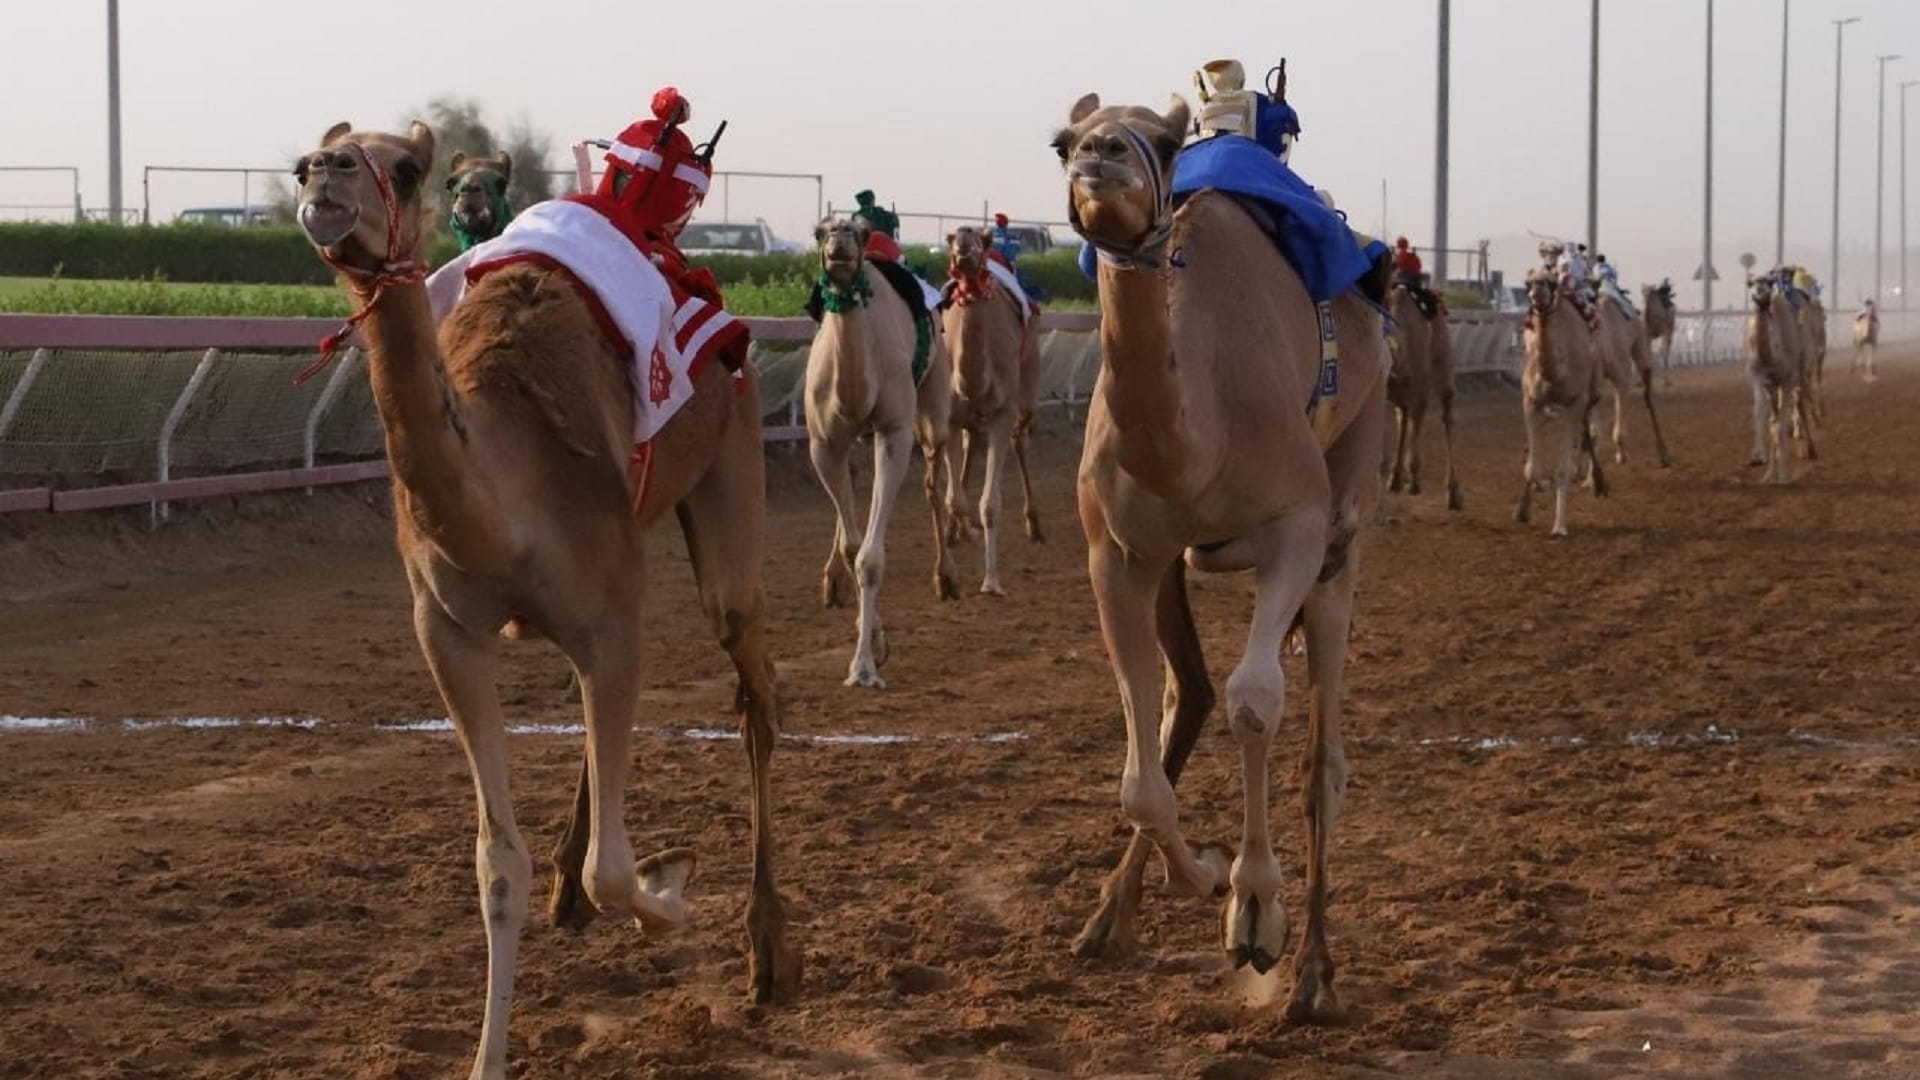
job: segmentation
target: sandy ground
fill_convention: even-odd
[[[1218,906],[1148,888],[1136,958],[1079,962],[1066,949],[1125,840],[1116,795],[1125,742],[1072,517],[1072,427],[1056,415],[1039,457],[1047,546],[1006,543],[1008,599],[932,600],[924,510],[913,491],[893,527],[886,692],[844,689],[852,618],[814,605],[829,513],[793,456],[775,465],[769,590],[790,737],[774,760],[782,882],[808,966],[802,999],[772,1010],[744,1003],[745,766],[738,742],[682,734],[732,724],[726,662],[705,636],[677,536],[659,535],[650,678],[628,818],[640,852],[686,843],[702,853],[690,931],[662,940],[604,919],[579,936],[534,924],[523,951],[511,1050],[519,1077],[1620,1077],[1911,1077],[1920,1069],[1920,501],[1916,501],[1920,364],[1892,355],[1876,388],[1835,377],[1822,457],[1791,489],[1762,488],[1745,462],[1746,388],[1732,371],[1681,374],[1664,400],[1677,466],[1616,468],[1613,499],[1579,498],[1570,542],[1509,522],[1521,451],[1513,394],[1486,390],[1464,400],[1459,437],[1468,510],[1448,516],[1436,495],[1392,500],[1392,521],[1368,533],[1347,728],[1354,782],[1334,846],[1333,940],[1349,1021],[1320,1030],[1282,1023],[1285,986],[1227,970],[1217,949]],[[96,718],[89,729],[0,735],[0,1074],[10,1078],[443,1077],[465,1075],[477,1034],[485,952],[472,879],[472,788],[451,735],[382,730],[381,724],[443,715],[412,641],[380,491],[186,508],[184,522],[157,536],[105,516],[0,532],[0,715]],[[542,878],[581,751],[578,736],[530,733],[513,741],[516,792]],[[1230,839],[1240,814],[1237,758],[1214,721],[1180,792],[1191,835]],[[513,644],[502,689],[516,722],[572,723],[562,661],[544,645]],[[1217,679],[1237,655],[1249,602],[1244,578],[1196,578],[1196,606]],[[1281,858],[1297,870],[1302,842],[1291,772],[1304,724],[1290,725],[1276,750]],[[128,729],[123,718],[318,717],[315,728]],[[872,745],[811,739],[849,733],[913,735],[917,741]]]

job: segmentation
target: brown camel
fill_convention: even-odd
[[[1805,357],[1807,368],[1803,381],[1809,400],[1808,416],[1824,423],[1824,365],[1828,350],[1827,329],[1827,312],[1822,301],[1809,295],[1796,314],[1806,343]]]
[[[1438,398],[1444,438],[1447,509],[1462,510],[1463,503],[1453,461],[1453,410],[1455,397],[1450,338],[1445,315],[1437,311],[1431,319],[1422,313],[1409,286],[1402,281],[1394,286],[1389,303],[1392,370],[1388,381],[1387,395],[1393,423],[1387,435],[1382,470],[1390,491],[1420,495],[1420,441],[1429,401]]]
[[[750,373],[738,388],[718,364],[702,371],[694,399],[655,437],[651,480],[637,507],[627,465],[634,450],[625,343],[612,344],[565,276],[529,262],[501,268],[478,282],[437,332],[421,277],[422,183],[432,159],[434,135],[417,122],[406,136],[356,132],[342,122],[299,165],[300,221],[313,244],[361,301],[371,381],[392,468],[398,546],[411,587],[416,634],[471,764],[478,803],[477,873],[488,946],[487,995],[473,1080],[502,1080],[519,937],[529,899],[532,864],[509,797],[505,720],[495,682],[499,636],[546,636],[569,658],[585,692],[586,756],[567,837],[556,852],[555,921],[584,922],[586,906],[633,917],[649,930],[682,925],[694,854],[678,848],[636,862],[624,822],[624,798],[640,689],[644,528],[672,508],[683,529],[706,615],[739,674],[737,698],[752,777],[752,886],[746,912],[752,994],[765,1002],[797,988],[800,958],[785,942],[783,907],[773,878],[769,766],[779,715],[759,577],[764,543],[764,468],[758,388]]]
[[[1173,210],[1165,184],[1191,115],[1177,96],[1165,116],[1140,107],[1105,107],[1091,93],[1076,103],[1055,143],[1069,180],[1069,217],[1103,256],[1098,276],[1102,365],[1090,404],[1078,484],[1079,506],[1103,636],[1121,688],[1129,744],[1120,795],[1134,837],[1074,947],[1083,956],[1130,950],[1149,850],[1159,850],[1174,889],[1200,896],[1230,892],[1223,914],[1224,947],[1234,963],[1270,971],[1288,945],[1282,870],[1269,840],[1269,750],[1286,710],[1281,641],[1295,619],[1303,620],[1308,652],[1309,725],[1302,771],[1307,838],[1306,918],[1287,1017],[1324,1023],[1340,1015],[1326,933],[1328,845],[1348,777],[1340,733],[1346,650],[1357,576],[1356,532],[1380,494],[1377,457],[1384,433],[1387,357],[1380,316],[1351,294],[1331,303],[1336,325],[1338,394],[1314,399],[1323,366],[1315,307],[1299,277],[1243,208],[1221,193],[1203,190]],[[1226,714],[1242,760],[1245,817],[1237,857],[1220,844],[1190,845],[1181,832],[1173,788],[1215,699],[1186,594],[1185,569],[1254,572],[1254,615],[1244,654],[1226,682]]]
[[[471,157],[456,151],[451,159],[446,190],[451,199],[450,216],[457,225],[463,249],[500,235],[513,215],[507,200],[507,189],[511,178],[512,162],[509,152],[501,151],[491,157]]]
[[[1861,311],[1857,314],[1853,324],[1853,351],[1850,361],[1850,371],[1858,372],[1863,380],[1869,383],[1877,381],[1875,366],[1878,340],[1880,333],[1880,320],[1874,301],[1868,300]]]
[[[1749,377],[1753,387],[1755,429],[1766,426],[1765,446],[1755,448],[1764,452],[1765,478],[1784,485],[1792,480],[1790,443],[1796,438],[1803,440],[1808,461],[1817,460],[1805,383],[1809,369],[1806,352],[1808,342],[1789,303],[1778,293],[1770,276],[1753,278],[1748,282],[1753,309],[1747,320],[1746,351]]]
[[[1653,365],[1646,324],[1628,314],[1618,299],[1603,292],[1598,305],[1600,324],[1598,344],[1604,377],[1611,388],[1614,401],[1612,433],[1615,461],[1625,463],[1628,458],[1625,440],[1625,416],[1627,398],[1637,377],[1649,416],[1656,447],[1656,458],[1660,468],[1669,468],[1671,462],[1653,399]]]
[[[948,236],[949,278],[943,321],[953,368],[952,440],[948,444],[948,540],[959,541],[971,518],[963,504],[976,441],[985,443],[985,474],[977,518],[983,537],[985,567],[981,593],[1005,596],[998,569],[997,548],[1003,474],[1009,447],[1017,458],[1025,504],[1025,520],[1028,537],[1037,542],[1043,539],[1034,505],[1028,462],[1028,432],[1038,402],[1038,339],[1024,319],[1025,300],[999,283],[989,269],[986,236],[981,230],[966,226]]]
[[[850,584],[858,582],[857,642],[846,685],[884,689],[879,671],[889,654],[877,603],[885,566],[886,532],[916,439],[925,457],[924,490],[932,512],[936,558],[932,587],[942,600],[959,596],[938,486],[949,430],[952,399],[949,362],[939,334],[931,334],[924,374],[915,385],[916,329],[908,304],[864,262],[869,226],[860,219],[825,221],[816,231],[825,273],[823,315],[808,356],[804,399],[811,461],[835,508],[835,535],[822,578],[822,602],[830,608],[843,604]],[[848,459],[857,438],[870,432],[874,437],[874,474],[865,537],[854,516],[856,505]]]
[[[1526,361],[1522,376],[1522,402],[1527,444],[1523,486],[1514,517],[1522,524],[1530,522],[1533,492],[1548,483],[1542,469],[1548,453],[1553,453],[1551,481],[1556,502],[1551,537],[1568,536],[1567,514],[1570,489],[1574,486],[1581,456],[1585,456],[1596,496],[1606,496],[1607,490],[1592,431],[1592,413],[1600,398],[1603,363],[1598,341],[1565,292],[1572,285],[1553,270],[1536,269],[1528,275],[1529,314],[1525,332]],[[1556,422],[1564,425],[1565,434],[1556,440],[1550,427]]]

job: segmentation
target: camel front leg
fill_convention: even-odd
[[[1590,399],[1586,408],[1565,410],[1560,417],[1566,428],[1565,436],[1554,449],[1553,482],[1555,506],[1550,537],[1561,538],[1568,535],[1568,512],[1571,489],[1576,485],[1579,457],[1594,444],[1590,415],[1593,403]],[[1600,488],[1597,454],[1585,453],[1593,469],[1596,489]]]
[[[1767,475],[1774,483],[1784,485],[1791,481],[1791,440],[1788,389],[1783,386],[1769,391],[1769,435]]]
[[[1263,545],[1270,550],[1266,560],[1256,571],[1254,616],[1244,656],[1226,682],[1226,706],[1230,730],[1242,753],[1244,812],[1241,845],[1228,873],[1231,890],[1223,911],[1224,947],[1235,967],[1250,965],[1263,975],[1279,962],[1287,940],[1287,919],[1280,895],[1283,877],[1268,830],[1271,744],[1285,712],[1285,673],[1280,661],[1281,641],[1323,566],[1327,551],[1328,523],[1324,511],[1295,511],[1282,518]]]
[[[464,630],[441,609],[424,583],[415,579],[415,631],[468,758],[476,790],[479,824],[475,848],[475,865],[488,949],[487,986],[480,1042],[469,1080],[505,1080],[509,1023],[518,950],[531,887],[532,862],[516,823],[510,796],[504,724],[495,683],[492,641]]]
[[[1523,397],[1523,421],[1526,443],[1526,449],[1523,467],[1523,482],[1514,515],[1516,522],[1525,525],[1531,522],[1532,497],[1535,490],[1539,485],[1538,460],[1540,416],[1534,404]]]
[[[1179,828],[1177,806],[1171,782],[1161,761],[1154,705],[1160,694],[1162,673],[1155,654],[1155,596],[1167,567],[1130,557],[1103,531],[1097,539],[1090,537],[1089,567],[1104,639],[1120,687],[1129,741],[1121,789],[1122,809],[1135,828],[1153,842],[1163,857],[1170,887],[1189,895],[1213,895],[1226,884],[1230,856],[1222,845],[1205,845],[1197,851],[1189,847]]]
[[[846,604],[853,582],[853,561],[863,541],[854,518],[855,500],[850,461],[851,440],[810,433],[809,454],[813,467],[832,504],[835,516],[835,527],[831,548],[821,577],[821,602],[824,607],[836,608]]]
[[[1392,471],[1388,487],[1390,493],[1400,493],[1405,490],[1407,479],[1407,467],[1412,428],[1411,409],[1395,408],[1395,447]]]
[[[881,690],[886,686],[878,671],[889,655],[877,600],[884,579],[886,530],[909,463],[912,441],[910,432],[904,425],[885,431],[874,431],[874,477],[866,537],[853,562],[859,591],[859,607],[856,648],[845,685]]]
[[[1656,457],[1658,466],[1663,469],[1671,468],[1671,458],[1655,406],[1652,372],[1650,368],[1642,371],[1641,385],[1644,404],[1649,416],[1651,428],[1656,445]]]
[[[989,595],[1005,597],[1005,590],[1000,579],[998,564],[998,529],[1003,493],[1002,487],[1010,439],[1007,420],[1003,417],[988,428],[982,496],[978,507],[982,526],[984,557],[984,574],[980,592]]]
[[[1757,378],[1752,381],[1753,445],[1748,463],[1748,467],[1765,467],[1769,460],[1768,435],[1771,413],[1770,392],[1761,380]]]
[[[1408,424],[1407,445],[1408,468],[1407,473],[1407,494],[1418,496],[1421,492],[1422,453],[1421,446],[1425,411],[1424,406],[1412,414]]]
[[[1625,464],[1628,460],[1625,430],[1626,398],[1628,379],[1623,376],[1612,380],[1613,398],[1613,422],[1611,436],[1614,448],[1614,459],[1616,463]]]
[[[1176,786],[1215,700],[1187,596],[1184,562],[1175,561],[1162,578],[1156,602],[1156,633],[1166,665],[1161,728],[1161,763],[1171,785]],[[1073,954],[1082,958],[1130,956],[1137,943],[1134,929],[1144,873],[1152,845],[1144,833],[1135,830],[1121,860],[1103,884],[1100,904],[1073,943]]]

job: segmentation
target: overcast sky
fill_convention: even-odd
[[[142,165],[282,165],[338,119],[387,128],[436,94],[478,98],[498,126],[519,116],[555,136],[555,167],[571,140],[612,133],[642,113],[655,87],[673,82],[695,103],[695,132],[729,119],[720,168],[825,174],[827,200],[843,205],[863,186],[905,210],[976,212],[984,201],[1017,217],[1060,220],[1065,190],[1047,140],[1081,92],[1160,108],[1204,60],[1230,55],[1259,73],[1285,55],[1305,132],[1293,163],[1308,180],[1332,191],[1360,229],[1379,229],[1384,179],[1387,229],[1426,244],[1432,234],[1437,4],[1432,0],[1285,1],[997,0],[937,4],[899,0],[713,0],[709,3],[342,0],[279,6],[250,0],[122,0],[120,20],[126,202],[139,206]],[[1454,4],[1451,235],[1456,247],[1493,239],[1496,265],[1514,271],[1532,257],[1528,231],[1577,235],[1585,222],[1587,0],[1459,0]],[[1689,278],[1701,255],[1705,0],[1603,0],[1600,238],[1628,281]],[[1854,14],[1843,70],[1842,300],[1850,304],[1872,287],[1876,53],[1908,53],[1887,67],[1886,288],[1899,284],[1898,80],[1920,78],[1920,3],[1915,0],[1792,0],[1786,256],[1829,276],[1835,17]],[[8,85],[0,164],[77,165],[88,206],[106,205],[105,0],[4,0],[0,60]],[[1719,0],[1716,10],[1715,257],[1727,299],[1742,250],[1772,261],[1779,114],[1781,0]],[[765,216],[785,236],[801,236],[814,212],[812,184],[738,180],[731,189],[733,217]],[[156,219],[191,204],[239,202],[238,180],[155,179]],[[0,205],[66,200],[60,180],[0,173]],[[721,216],[717,190],[701,217]]]

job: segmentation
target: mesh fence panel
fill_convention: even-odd
[[[0,486],[82,487],[153,478],[157,472],[157,447],[166,418],[205,354],[201,351],[79,350],[52,350],[0,439]],[[298,387],[292,378],[314,358],[311,353],[218,353],[182,415],[170,447],[173,476],[286,467],[302,463],[306,425],[334,373],[330,370]],[[374,459],[384,453],[384,438],[362,359],[355,357],[315,432],[318,463]],[[1082,402],[1091,394],[1100,366],[1098,334],[1088,330],[1044,330],[1040,340],[1042,402]],[[1456,372],[1520,371],[1519,319],[1470,315],[1451,324]],[[756,342],[752,352],[770,425],[798,422],[807,353],[803,342]],[[1745,330],[1740,313],[1726,312],[1709,319],[1694,313],[1680,316],[1671,366],[1741,363]],[[7,401],[32,363],[33,350],[0,350],[0,403]],[[1881,342],[1888,345],[1920,340],[1920,317],[1904,312],[1883,312]],[[1851,354],[1853,312],[1830,313],[1829,364]]]

